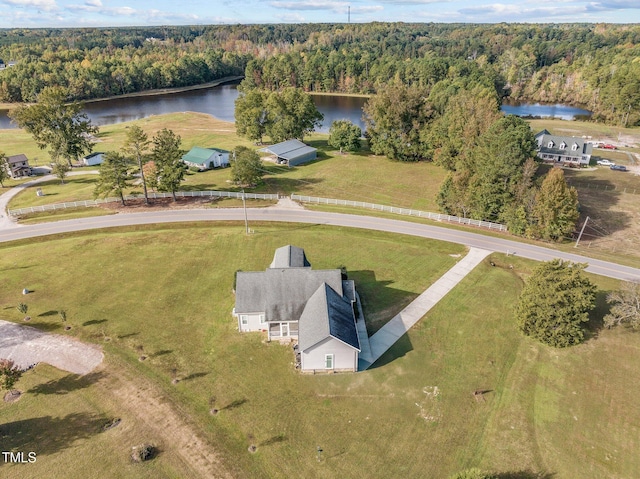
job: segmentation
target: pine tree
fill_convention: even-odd
[[[576,189],[567,185],[563,171],[559,168],[553,168],[545,178],[535,199],[535,204],[533,210],[533,216],[535,224],[532,229],[533,236],[555,241],[559,241],[571,234],[574,230],[579,217],[578,204],[578,195]]]
[[[125,157],[117,152],[109,152],[105,154],[103,163],[100,166],[100,174],[94,192],[94,197],[106,197],[114,191],[120,198],[123,206],[125,205],[124,194],[124,190],[131,186],[129,174],[128,170],[129,166]]]
[[[165,128],[158,132],[153,139],[153,144],[152,157],[155,164],[159,191],[171,191],[174,201],[176,201],[176,196],[175,194],[184,178],[185,172],[185,165],[182,161],[182,157],[186,152],[180,148],[181,138],[172,131]]]
[[[596,287],[585,275],[583,271],[587,264],[575,264],[555,259],[538,266],[525,284],[516,307],[515,314],[519,328],[523,333],[553,347],[565,347],[580,343],[584,338],[582,323],[589,321],[589,313],[595,306]]]

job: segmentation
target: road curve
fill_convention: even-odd
[[[487,236],[476,233],[392,219],[327,212],[270,207],[264,208],[247,209],[248,221],[284,222],[316,224],[367,229],[441,240],[492,251],[511,254],[534,260],[545,261],[557,258],[574,262],[588,263],[587,271],[616,279],[640,281],[640,269],[630,267],[506,239]],[[169,210],[121,214],[106,216],[93,217],[23,226],[16,228],[0,228],[0,242],[5,242],[55,234],[112,227],[198,221],[244,221],[243,209],[233,208],[231,209],[207,209]]]

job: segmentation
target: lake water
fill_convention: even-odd
[[[238,96],[237,85],[224,85],[213,88],[161,95],[115,99],[85,103],[85,109],[93,124],[100,126],[135,120],[154,115],[178,112],[191,111],[209,114],[219,119],[234,122],[234,102]],[[366,102],[367,98],[332,95],[313,95],[312,98],[318,109],[324,116],[324,120],[318,131],[327,132],[332,122],[336,120],[347,119],[359,126],[364,132],[364,123],[362,119],[362,108]],[[590,116],[591,112],[583,109],[559,104],[552,105],[519,103],[521,104],[502,104],[501,109],[506,113],[520,116],[551,117],[568,120]],[[7,116],[7,111],[0,110],[0,129],[15,128]]]
[[[178,112],[191,111],[209,114],[219,119],[230,122],[234,122],[234,103],[239,94],[235,85],[224,85],[218,87],[171,94],[129,98],[124,98],[85,103],[85,110],[94,125],[101,126],[135,120],[155,115]],[[364,129],[364,124],[362,120],[362,108],[366,102],[366,98],[328,95],[313,95],[312,98],[318,109],[324,116],[324,121],[318,131],[327,132],[332,122],[339,119],[347,119]],[[15,128],[15,125],[11,124],[6,111],[0,111],[0,129]]]
[[[524,117],[556,118],[565,120],[584,119],[591,117],[592,112],[581,108],[560,104],[523,103],[511,102],[502,104],[501,109],[504,113]]]

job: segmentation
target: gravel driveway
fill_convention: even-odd
[[[0,358],[13,360],[18,366],[25,369],[32,365],[41,362],[49,364],[59,369],[82,375],[89,373],[101,363],[104,356],[99,346],[83,343],[73,338],[56,334],[42,332],[32,327],[17,324],[0,320]]]

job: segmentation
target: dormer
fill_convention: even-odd
[[[564,141],[560,144],[559,148],[563,150],[566,149],[566,145],[567,146],[565,142]]]
[[[548,144],[548,148],[554,148],[554,143],[551,139]]]
[[[572,151],[577,151],[579,147],[580,146],[576,143],[574,143],[572,147]]]

